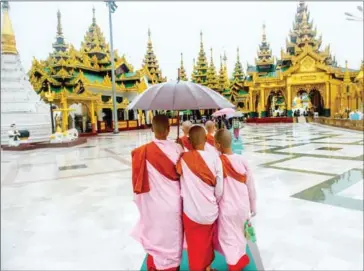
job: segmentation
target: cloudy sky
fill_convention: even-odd
[[[180,53],[183,51],[185,67],[189,76],[192,69],[192,59],[198,56],[199,49],[200,29],[204,34],[203,38],[206,52],[210,57],[210,46],[214,49],[213,54],[215,65],[219,65],[219,56],[225,50],[227,54],[229,73],[231,73],[236,59],[236,47],[240,46],[240,57],[246,69],[246,62],[253,64],[258,45],[261,40],[262,22],[266,23],[267,38],[271,45],[274,55],[280,56],[280,49],[285,46],[285,40],[292,25],[298,2],[187,2],[149,2],[123,1],[118,3],[118,10],[113,14],[114,36],[114,48],[118,49],[120,53],[125,53],[129,61],[136,68],[140,68],[146,50],[147,40],[147,28],[151,27],[153,45],[164,74],[170,79],[175,79],[180,61]],[[52,49],[52,44],[55,40],[57,19],[57,10],[61,10],[63,30],[66,42],[74,44],[78,49],[92,19],[92,8],[95,7],[97,21],[109,41],[108,14],[107,8],[104,2],[50,2],[32,2],[10,3],[10,14],[16,35],[17,47],[21,55],[23,65],[27,71],[30,67],[33,56],[39,59],[45,59]],[[344,12],[360,13],[355,7],[362,2],[307,2],[309,10],[319,33],[323,34],[323,47],[329,44],[340,65],[345,65],[345,59],[351,68],[359,69],[363,54],[363,24],[359,22],[353,22],[345,20]]]

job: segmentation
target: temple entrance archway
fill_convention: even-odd
[[[294,117],[295,116],[306,115],[313,115],[316,111],[320,116],[324,115],[324,100],[320,90],[314,87],[312,88],[307,88],[299,87],[293,100],[292,108]]]
[[[320,116],[323,115],[324,111],[324,101],[322,96],[319,90],[316,89],[312,89],[309,93],[309,97],[311,102],[313,111],[318,113]]]
[[[268,96],[266,106],[267,117],[281,116],[284,116],[286,113],[286,103],[285,98],[281,90],[276,90],[278,91],[271,91]]]

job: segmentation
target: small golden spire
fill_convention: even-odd
[[[193,66],[195,66],[195,58],[193,58]]]
[[[203,33],[201,29],[200,34],[200,41],[202,44],[203,40]]]
[[[183,53],[181,51],[181,67],[183,64]]]
[[[57,12],[57,34],[58,36],[62,36],[63,34],[62,30],[61,17],[61,13],[59,9]]]
[[[148,29],[148,42],[151,42],[151,31],[149,26]]]
[[[237,47],[237,62],[241,61],[240,60],[239,51],[239,47]]]
[[[15,35],[13,30],[11,21],[9,15],[9,5],[8,1],[3,1],[2,7],[3,11],[3,16],[1,36],[1,50],[2,54],[18,54],[16,47]]]
[[[266,27],[265,23],[263,23],[262,30],[262,41],[265,42],[266,42]]]
[[[213,62],[213,49],[211,46],[210,50],[211,54],[210,59],[212,65]]]
[[[93,25],[96,25],[96,17],[95,12],[95,8],[94,5],[92,10],[93,12],[93,17],[92,21]]]

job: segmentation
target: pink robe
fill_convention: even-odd
[[[181,159],[177,166],[177,171],[181,176],[181,187],[183,202],[183,220],[185,232],[185,241],[188,246],[187,250],[189,261],[189,266],[191,270],[204,270],[212,263],[214,255],[213,250],[216,221],[218,214],[218,203],[221,198],[223,190],[223,178],[222,163],[218,156],[206,151],[198,151],[194,150],[187,153],[183,154]]]
[[[225,257],[228,264],[233,265],[237,264],[241,257],[246,254],[246,246],[247,242],[244,233],[244,224],[250,217],[250,213],[256,211],[256,192],[253,177],[245,159],[241,155],[235,154],[230,155],[226,155],[235,171],[246,176],[246,183],[241,183],[229,176],[224,179],[224,189],[222,198],[219,204],[219,210],[218,225],[217,229],[218,233],[218,249]]]
[[[136,204],[140,214],[140,218],[132,233],[132,235],[143,247],[147,254],[152,255],[156,268],[162,270],[179,266],[181,261],[183,240],[182,215],[182,203],[180,193],[180,182],[176,181],[171,181],[161,174],[147,161],[147,169],[149,180],[150,191],[142,194],[134,194]],[[167,156],[175,165],[183,151],[181,146],[171,141],[165,140],[154,140],[154,142]]]

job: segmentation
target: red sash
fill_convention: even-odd
[[[245,183],[246,181],[246,177],[245,173],[244,175],[237,172],[233,167],[229,159],[224,155],[220,155],[220,158],[222,162],[223,168],[223,174],[225,179],[228,176],[238,181],[238,182]]]
[[[181,175],[183,174],[182,169],[181,161],[183,158],[183,160],[191,171],[195,175],[200,179],[207,184],[211,186],[215,186],[216,184],[216,178],[206,164],[204,160],[197,150],[193,150],[188,152],[183,153],[180,159],[177,164],[177,173]]]
[[[210,134],[207,134],[207,143],[208,143],[214,147],[215,145],[214,137]]]
[[[176,171],[174,163],[170,160],[162,150],[153,142],[152,142],[139,147],[132,151],[132,180],[134,193],[139,194],[145,193],[150,191],[149,181],[148,177],[147,166],[146,162],[148,161],[158,172],[170,180],[177,181],[179,177]]]
[[[187,136],[183,136],[179,138],[180,142],[181,145],[188,150],[188,151],[193,150],[192,143],[191,145],[189,138]]]

